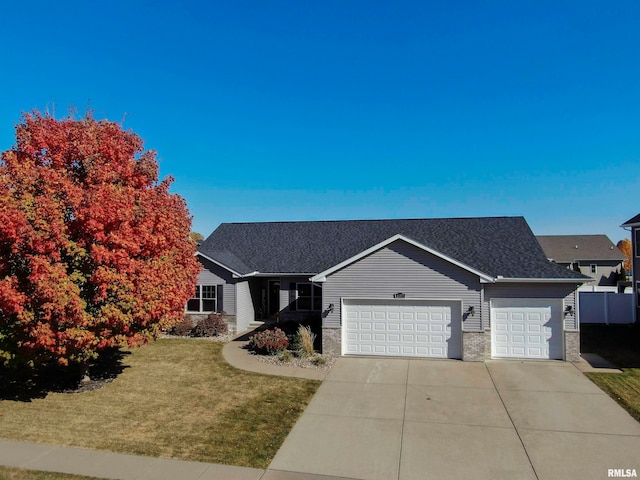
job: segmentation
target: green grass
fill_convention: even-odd
[[[54,393],[28,401],[0,400],[0,435],[7,439],[77,446],[124,453],[265,468],[321,383],[316,381],[261,375],[238,370],[225,363],[221,353],[223,344],[206,340],[186,339],[162,339],[124,356],[124,371],[111,383],[98,390],[75,394]]]
[[[607,373],[586,373],[587,377],[615,400],[633,416],[640,423],[640,327],[633,325],[586,325],[581,327],[581,352],[595,353],[610,361],[623,370],[623,374]]]
[[[57,473],[38,471],[7,467],[0,466],[0,480],[100,480],[95,477],[90,477]]]

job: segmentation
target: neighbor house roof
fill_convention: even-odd
[[[547,257],[559,263],[571,263],[575,261],[584,260],[623,261],[625,257],[606,235],[548,235],[544,236],[536,236]]]
[[[537,240],[523,217],[484,217],[480,218],[360,220],[285,222],[223,223],[198,247],[201,253],[243,276],[251,274],[316,274],[327,270],[358,255],[362,252],[395,236],[400,235],[484,274],[493,277],[543,279],[581,279],[586,277],[548,261]]]
[[[640,214],[638,214],[627,221],[623,224],[621,225],[622,227],[629,226],[635,226],[640,225]]]

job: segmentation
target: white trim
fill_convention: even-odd
[[[479,276],[483,280],[490,282],[495,282],[494,278],[487,274],[479,271],[467,265],[428,247],[406,237],[400,234],[397,234],[365,250],[342,262],[314,276],[310,280],[313,282],[325,282],[327,276],[381,249],[398,240],[401,240],[427,252],[432,254],[472,273]]]
[[[557,278],[507,278],[498,276],[494,283],[585,283],[593,280],[585,278],[586,279],[570,278],[563,279]]]
[[[448,358],[457,358],[462,359],[464,355],[463,335],[464,331],[463,326],[463,311],[464,303],[462,299],[438,298],[411,297],[407,298],[370,297],[340,297],[340,318],[341,340],[341,356],[359,356],[355,354],[349,355],[345,355],[346,345],[346,331],[344,319],[345,311],[345,301],[363,302],[374,301],[378,301],[399,304],[403,302],[446,302],[452,304],[459,304],[460,308],[459,326],[460,341],[459,346],[459,357],[445,357]],[[439,357],[414,357],[417,358],[441,358]],[[456,320],[452,317],[452,323]]]
[[[222,284],[215,284],[205,283],[203,284],[197,284],[196,287],[198,290],[198,297],[190,297],[187,301],[185,305],[185,313],[190,314],[206,314],[216,312],[218,311],[218,296],[219,292],[218,290]],[[203,295],[203,287],[214,287],[214,297],[209,297],[205,298]],[[199,306],[199,310],[188,310],[188,305],[191,300],[198,300]],[[204,301],[211,301],[211,299],[214,303],[214,310],[204,310],[202,309]]]
[[[560,342],[560,347],[562,355],[562,359],[565,361],[566,357],[564,335],[565,330],[564,314],[565,302],[565,298],[520,297],[499,297],[491,298],[489,302],[490,310],[489,314],[491,326],[490,340],[491,344],[491,359],[495,358],[499,359],[506,358],[520,358],[518,357],[500,357],[495,355],[495,338],[494,336],[497,332],[495,328],[494,308],[502,308],[500,307],[494,307],[494,302],[536,302],[560,305],[559,313],[560,331],[561,335]],[[529,358],[536,359],[531,357],[521,357],[525,359]],[[574,315],[576,309],[574,307]]]
[[[243,275],[240,275],[240,278],[255,277],[306,277],[315,275],[315,273],[306,272],[298,273],[267,273],[256,271]]]
[[[230,268],[223,264],[206,255],[199,251],[198,251],[194,254],[197,256],[199,255],[226,270],[233,274],[233,276],[237,278],[242,277],[242,274],[239,273]]]

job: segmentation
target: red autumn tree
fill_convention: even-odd
[[[193,294],[199,265],[194,255],[196,244],[189,239],[191,221],[183,198],[169,192],[170,178],[158,182],[158,167],[154,151],[144,151],[141,138],[117,123],[94,119],[90,112],[81,120],[70,118],[59,120],[35,111],[24,116],[16,128],[16,145],[3,153],[0,168],[0,363],[85,362],[106,348],[124,345],[141,346],[180,319],[187,299]]]
[[[626,239],[620,240],[617,244],[617,248],[624,254],[625,258],[623,265],[624,269],[629,273],[632,269],[631,261],[632,253],[632,246],[631,242],[629,238],[624,238]]]

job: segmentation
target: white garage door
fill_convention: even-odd
[[[461,302],[406,299],[364,300],[344,299],[342,308],[343,352],[348,355],[367,355],[454,358],[461,358]]]
[[[554,299],[493,299],[491,303],[492,356],[499,358],[562,359],[562,301]]]

